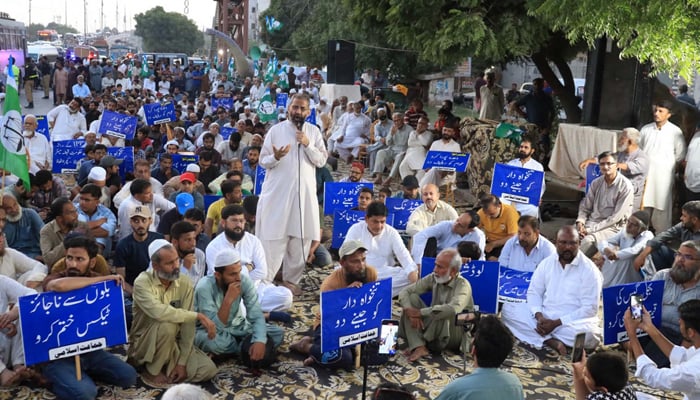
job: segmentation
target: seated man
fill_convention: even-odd
[[[361,287],[365,284],[377,281],[377,273],[374,268],[366,264],[366,249],[360,241],[354,240],[346,240],[339,250],[340,268],[336,269],[324,279],[320,289],[321,293],[340,289]],[[316,363],[333,368],[347,368],[353,365],[353,350],[350,346],[338,350],[324,353],[321,350],[321,339],[320,316],[317,316],[313,329],[313,337],[305,336],[290,346],[290,350],[309,356],[303,363],[308,366]]]
[[[165,198],[169,198],[175,192],[181,190],[181,186],[180,175],[171,177],[162,187],[163,195]],[[199,164],[193,163],[187,165],[185,172],[189,172],[193,174],[197,178],[194,182],[194,190],[198,192],[203,195],[206,193],[205,189],[202,182],[198,180],[200,169]]]
[[[683,346],[673,345],[653,324],[648,312],[645,308],[641,319],[633,319],[630,310],[625,311],[624,323],[629,339],[629,346],[636,360],[637,369],[636,376],[649,386],[658,389],[683,392],[686,399],[697,399],[700,395],[700,387],[697,383],[700,379],[700,352],[696,349],[700,348],[700,300],[694,299],[682,303],[678,308],[679,324],[685,342]],[[662,349],[665,356],[671,360],[671,368],[663,368],[656,365],[645,353],[637,336],[637,329],[641,329]]]
[[[17,281],[21,284],[35,289],[44,279],[47,273],[47,267],[39,261],[35,260],[16,250],[7,246],[4,231],[1,227],[0,230],[0,275],[6,276]],[[5,211],[0,211],[1,214]]]
[[[524,399],[524,395],[522,385],[517,376],[510,372],[502,371],[500,367],[510,354],[514,345],[514,340],[510,331],[500,322],[496,316],[483,316],[478,324],[472,340],[471,353],[473,357],[475,369],[468,375],[456,379],[443,388],[436,400],[452,400],[476,398],[481,399]]]
[[[195,324],[198,320],[207,332],[210,340],[216,337],[216,326],[205,314],[193,311],[194,291],[190,278],[180,274],[179,259],[177,252],[171,244],[162,239],[157,239],[148,246],[148,253],[151,260],[152,269],[143,272],[135,279],[133,291],[133,323],[130,335],[130,344],[127,354],[132,365],[145,367],[144,378],[157,384],[186,382],[200,382],[208,380],[215,376],[217,372],[216,366],[207,355],[194,346],[195,332]]]
[[[536,217],[525,215],[518,220],[518,231],[517,235],[508,240],[502,250],[498,260],[500,265],[519,271],[534,272],[540,262],[556,252],[555,246],[546,238],[540,234],[540,223]],[[501,317],[504,324],[512,330],[516,329],[520,324],[525,330],[532,318],[529,306],[525,303],[518,303],[504,302],[501,311]]]
[[[119,235],[119,240],[132,234],[130,223],[129,211],[133,206],[140,205],[149,208],[151,212],[151,224],[148,229],[156,233],[161,214],[175,207],[175,205],[158,194],[154,194],[151,182],[143,179],[135,179],[132,183],[130,187],[131,196],[127,197],[120,205],[118,211]]]
[[[542,164],[532,158],[535,151],[533,139],[527,136],[523,136],[519,148],[516,159],[509,161],[507,165],[523,168],[531,170],[545,172]],[[501,198],[501,203],[513,205],[520,214],[521,215],[528,215],[536,217],[539,217],[539,207],[528,203],[511,202],[511,201]],[[543,176],[542,188],[540,200],[545,191],[545,185],[544,178]]]
[[[361,211],[366,212],[368,207],[373,199],[373,194],[374,194],[372,189],[367,187],[362,187],[359,192],[358,197],[358,205],[351,210],[356,211]]]
[[[205,253],[196,247],[196,228],[191,224],[185,221],[179,221],[172,225],[170,236],[170,241],[177,252],[180,259],[180,272],[190,277],[193,287],[196,287],[198,281],[206,275],[207,269]]]
[[[349,175],[339,180],[338,182],[350,183],[369,182],[363,178],[365,167],[361,162],[356,162],[351,163]]]
[[[478,212],[480,219],[479,229],[480,227],[486,235],[485,255],[488,260],[497,260],[505,243],[511,238],[515,236],[518,230],[517,222],[519,217],[518,212],[513,206],[501,203],[499,198],[493,195],[487,194],[480,198],[481,209]]]
[[[576,224],[581,240],[581,250],[586,256],[591,257],[597,252],[596,247],[597,243],[610,238],[622,229],[627,219],[632,213],[632,208],[634,197],[634,190],[630,181],[618,172],[615,158],[611,152],[603,152],[597,157],[601,172],[601,176],[592,182],[586,195],[580,204]]]
[[[55,218],[43,227],[40,232],[40,244],[42,252],[42,256],[45,264],[51,266],[61,258],[65,256],[65,250],[63,246],[63,242],[65,235],[77,228],[84,233],[88,234],[88,229],[86,224],[78,221],[78,214],[75,205],[66,197],[58,197],[51,205],[50,213]]]
[[[399,335],[407,340],[408,344],[407,356],[409,361],[413,362],[430,354],[428,349],[439,352],[443,350],[466,351],[466,343],[462,343],[465,333],[462,327],[455,324],[455,315],[465,310],[474,308],[471,286],[467,280],[459,274],[463,259],[455,248],[449,248],[441,251],[436,258],[433,272],[412,285],[402,290],[399,295],[399,301],[403,310],[399,328]],[[431,305],[426,305],[419,296],[430,291],[433,296]]]
[[[2,194],[2,207],[6,214],[6,222],[4,228],[5,238],[7,246],[16,250],[32,258],[42,261],[42,253],[40,245],[40,232],[44,225],[43,221],[37,212],[29,208],[21,207],[15,197],[7,191]]]
[[[242,189],[241,185],[233,181],[229,180],[223,182],[221,186],[222,198],[212,203],[209,207],[205,221],[204,228],[206,235],[213,238],[218,232],[220,223],[222,218],[221,213],[224,207],[228,205],[241,205],[243,197]]]
[[[163,235],[166,240],[170,240],[170,232],[173,225],[183,219],[185,213],[189,210],[195,208],[202,210],[204,207],[196,207],[195,204],[194,197],[189,193],[179,193],[171,200],[176,206],[164,213],[161,217],[157,228],[157,232]]]
[[[627,221],[625,229],[620,231],[612,237],[599,243],[598,249],[604,257],[605,261],[601,269],[603,276],[603,289],[611,286],[620,285],[644,280],[643,271],[638,270],[633,266],[634,259],[644,248],[648,240],[652,239],[653,235],[648,229],[650,218],[649,214],[645,211],[637,211],[631,215]]]
[[[659,331],[673,344],[680,345],[686,338],[683,334],[682,326],[679,325],[679,306],[690,299],[700,299],[700,242],[694,241],[686,241],[681,244],[672,267],[658,272],[653,276],[652,280],[664,280],[664,288],[661,313],[662,317],[662,323]],[[647,338],[642,338],[641,342],[644,347],[644,352],[660,367],[665,367],[670,364],[663,348],[655,345],[655,341],[651,341]]]
[[[2,355],[0,362],[0,386],[5,387],[14,386],[25,380],[34,376],[34,371],[26,368],[25,363],[21,328],[19,323],[16,323],[19,317],[19,307],[10,307],[10,305],[18,303],[19,297],[36,294],[36,291],[20,284],[13,279],[6,276],[0,276],[0,309],[5,310],[0,316],[0,355]],[[4,246],[4,240],[0,237],[0,246]]]
[[[423,166],[425,162],[427,151],[431,146],[433,139],[432,131],[428,130],[429,122],[428,117],[419,117],[417,129],[411,132],[407,144],[408,147],[403,160],[399,168],[400,174],[402,178],[412,175],[416,176],[420,180],[424,174]]]
[[[367,262],[377,270],[378,280],[392,277],[392,297],[397,295],[402,290],[418,280],[418,272],[415,264],[396,229],[385,223],[389,211],[383,203],[375,201],[368,206],[365,219],[354,224],[348,231],[345,238],[345,242],[357,240],[363,243],[363,247],[367,249]],[[395,266],[395,259],[399,260],[400,266]]]
[[[648,241],[646,246],[642,252],[635,258],[634,264],[635,268],[640,269],[645,263],[646,258],[650,256],[657,270],[668,268],[672,265],[675,256],[675,252],[670,246],[674,243],[681,243],[689,240],[700,241],[700,200],[686,202],[681,209],[681,222],[665,231],[656,234],[653,239]]]
[[[191,208],[185,212],[184,217],[184,221],[188,222],[194,226],[195,226],[197,235],[197,247],[201,250],[206,252],[206,249],[211,240],[210,237],[205,234],[204,231],[205,216],[203,211],[195,208]]]
[[[112,211],[101,203],[102,191],[99,186],[89,183],[80,189],[77,211],[78,213],[78,220],[86,224],[89,232],[90,236],[95,238],[103,253],[110,255],[112,247],[111,243],[116,230],[116,217]]]
[[[97,387],[93,380],[99,380],[110,385],[115,385],[125,388],[136,385],[137,374],[134,368],[116,356],[102,349],[80,355],[83,379],[78,380],[76,376],[76,362],[72,357],[55,360],[43,365],[42,374],[52,384],[51,391],[60,399],[95,399],[97,395]],[[66,267],[64,271],[47,276],[43,283],[43,291],[65,292],[86,287],[95,283],[112,280],[120,284],[123,280],[121,276],[115,275],[99,276],[93,271],[98,251],[98,247],[95,241],[84,236],[68,237],[64,244],[66,255]]]
[[[399,167],[407,149],[408,138],[413,128],[404,122],[404,113],[397,112],[392,115],[393,125],[390,130],[389,134],[385,141],[387,147],[378,151],[373,172],[377,177],[374,183],[381,184],[383,180],[382,175],[386,167],[392,167],[388,177],[384,182],[384,186],[389,186],[392,179],[398,175],[399,171]]]
[[[222,211],[223,234],[217,235],[209,244],[206,249],[207,269],[207,275],[215,275],[214,261],[219,253],[227,249],[235,250],[244,268],[243,275],[247,276],[257,290],[257,295],[262,311],[266,313],[274,311],[285,311],[291,308],[293,300],[293,295],[290,289],[281,285],[276,287],[268,278],[268,269],[264,250],[261,242],[257,237],[245,231],[244,227],[246,223],[243,206],[237,205],[227,205]]]
[[[460,131],[459,120],[455,118],[454,120],[447,121],[442,130],[442,136],[440,140],[435,140],[431,145],[429,151],[442,151],[456,153],[461,152],[461,146],[457,141],[460,136]],[[455,187],[456,175],[454,171],[448,171],[431,168],[426,173],[420,181],[420,186],[423,187],[428,184],[432,183],[439,187],[448,186]]]
[[[483,258],[484,249],[486,240],[483,232],[477,227],[480,220],[478,214],[471,209],[458,217],[456,221],[444,221],[429,227],[417,233],[413,239],[412,256],[419,268],[423,257],[436,257],[437,253],[444,249],[457,247],[458,243],[464,241],[470,241],[478,243]]]
[[[116,209],[120,208],[121,203],[127,199],[131,194],[130,186],[138,179],[149,181],[151,184],[152,192],[155,194],[163,195],[163,185],[156,179],[151,176],[150,164],[148,160],[136,160],[134,163],[134,175],[135,179],[125,183],[117,193],[113,196],[113,203]]]
[[[562,355],[566,354],[566,346],[573,346],[575,335],[580,332],[586,332],[585,348],[595,348],[600,340],[600,326],[597,314],[599,308],[602,285],[602,276],[595,264],[579,250],[579,237],[574,226],[564,226],[558,232],[555,244],[557,253],[544,259],[534,271],[527,293],[527,303],[534,318],[527,319],[520,325],[512,325],[511,330],[518,339],[538,348],[546,344]]]
[[[421,205],[412,212],[407,223],[406,229],[406,233],[412,236],[428,227],[443,221],[453,221],[457,219],[458,215],[455,209],[450,205],[440,199],[440,194],[437,186],[433,184],[429,184],[422,188],[422,196],[423,204]]]
[[[420,188],[418,180],[415,176],[409,175],[402,179],[401,186],[401,190],[398,190],[393,197],[403,199],[420,200],[421,198]],[[384,188],[388,188],[385,185]]]
[[[339,157],[349,163],[358,157],[360,149],[360,145],[367,143],[371,124],[371,120],[366,115],[362,114],[362,103],[357,102],[353,104],[353,112],[346,116],[344,120],[344,124],[340,129],[340,135],[336,140],[335,148],[339,155]]]
[[[215,274],[204,277],[198,284],[195,290],[195,309],[207,316],[216,324],[216,335],[212,340],[204,328],[198,326],[195,337],[195,344],[205,352],[217,355],[241,355],[247,366],[269,366],[274,361],[276,350],[282,342],[284,333],[281,327],[274,325],[267,325],[258,300],[254,282],[242,271],[241,259],[237,251],[230,249],[222,249],[211,262]]]

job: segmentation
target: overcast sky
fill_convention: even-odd
[[[93,32],[101,27],[100,12],[101,4],[104,8],[104,26],[113,28],[117,22],[117,5],[118,7],[118,31],[124,31],[124,15],[126,10],[126,23],[127,29],[133,29],[135,24],[133,16],[153,8],[159,5],[169,12],[184,13],[185,0],[87,0],[87,32]],[[62,23],[66,23],[66,4],[67,6],[67,23],[82,32],[84,28],[84,11],[83,2],[79,0],[19,0],[20,6],[10,0],[1,2],[0,11],[8,13],[10,17],[27,24],[29,23],[29,8],[31,4],[31,22],[46,24],[53,21]],[[189,0],[189,12],[185,15],[195,22],[199,29],[211,27],[216,7],[216,2],[211,0]]]

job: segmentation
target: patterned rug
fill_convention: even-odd
[[[302,283],[304,294],[296,298],[292,310],[293,320],[285,329],[285,340],[280,349],[278,360],[272,367],[259,375],[243,367],[235,359],[219,364],[219,372],[213,380],[201,385],[218,399],[362,399],[363,369],[333,371],[318,367],[303,366],[303,356],[289,351],[289,344],[310,332],[318,307],[318,291],[321,283],[330,270],[311,269],[305,276]],[[369,367],[367,399],[371,398],[371,394],[379,384],[389,382],[403,385],[420,399],[434,399],[450,381],[463,375],[464,361],[460,354],[446,353],[438,356],[434,355],[411,364],[403,355],[398,354],[386,365]],[[574,399],[569,357],[559,357],[549,349],[538,350],[518,343],[503,368],[518,376],[524,386],[526,399]],[[137,387],[125,389],[101,385],[98,399],[156,399],[162,395],[164,388],[150,387],[140,379]],[[46,390],[21,386],[16,388],[0,390],[0,399],[54,399],[53,395]],[[634,389],[662,398],[681,399],[681,395],[652,390],[633,380]],[[466,356],[466,373],[473,369],[472,357]],[[398,318],[398,307],[394,304],[394,317]],[[125,349],[116,349],[117,353],[123,355]]]

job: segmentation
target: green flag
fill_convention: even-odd
[[[12,66],[12,61],[8,66],[8,74],[6,80],[6,94],[4,108],[4,114],[1,121],[0,130],[0,168],[9,172],[20,178],[24,183],[25,188],[30,188],[27,156],[27,152],[24,145],[21,110],[18,89]]]
[[[261,122],[266,123],[264,122],[272,121],[277,119],[277,114],[276,109],[272,102],[269,88],[268,88],[259,103],[257,110],[257,114]]]
[[[289,87],[288,77],[287,74],[284,69],[282,69],[278,76],[278,86],[282,89],[288,89]]]
[[[264,76],[264,82],[266,83],[270,83],[274,81],[274,79],[276,71],[276,62],[275,60],[271,58],[268,62],[266,72]]]

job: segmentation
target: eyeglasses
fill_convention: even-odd
[[[685,254],[678,252],[676,252],[674,256],[676,257],[674,258],[679,258],[679,257],[686,261],[693,261],[699,259],[689,254]]]

